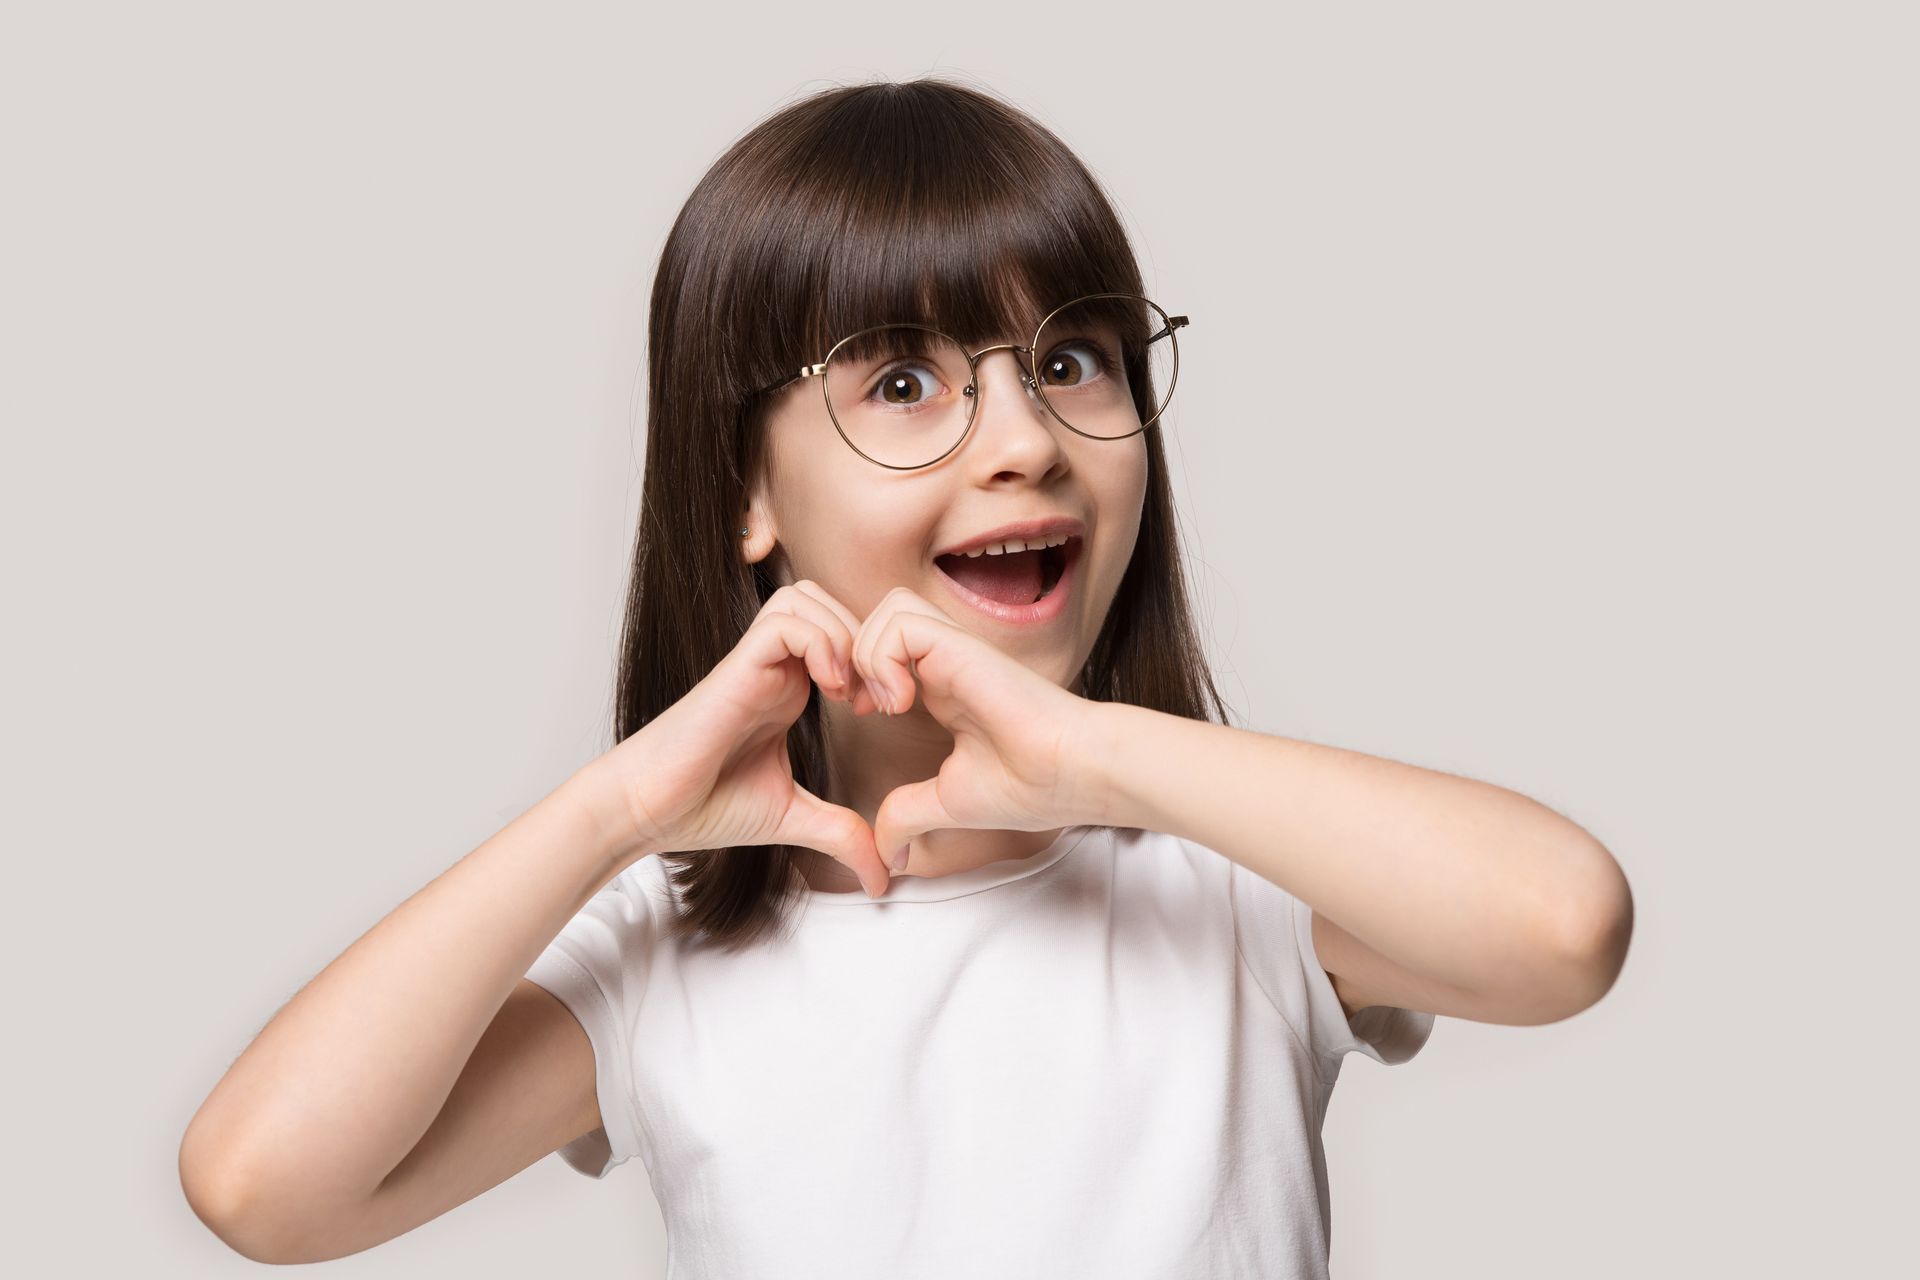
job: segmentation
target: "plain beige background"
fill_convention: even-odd
[[[779,6],[74,4],[9,7],[1,29],[5,644],[10,1269],[22,1275],[230,1276],[252,1271],[193,1218],[175,1180],[180,1134],[214,1081],[282,1002],[376,920],[609,743],[608,690],[643,444],[637,391],[651,272],[673,214],[729,141],[784,102],[831,83],[949,71],[992,87],[1052,125],[1110,186],[1138,243],[1151,294],[1192,318],[1168,438],[1212,653],[1244,724],[1492,780],[1554,805],[1608,844],[1632,879],[1639,924],[1625,973],[1601,1005],[1546,1028],[1441,1021],[1425,1053],[1403,1068],[1349,1058],[1328,1122],[1339,1276],[1854,1275],[1910,1256],[1892,1226],[1908,1188],[1913,766],[1917,253],[1915,24],[1902,4],[1547,4]],[[368,1276],[661,1275],[660,1219],[638,1162],[595,1184],[549,1158],[473,1203],[327,1272]]]

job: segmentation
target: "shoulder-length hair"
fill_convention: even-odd
[[[663,248],[651,295],[645,471],[614,697],[616,741],[636,733],[698,683],[733,647],[778,585],[764,560],[743,562],[736,532],[751,478],[763,461],[765,404],[754,395],[824,354],[837,338],[870,325],[899,321],[931,325],[971,345],[1039,324],[1034,308],[1097,292],[1145,292],[1124,229],[1096,179],[1052,131],[986,90],[931,77],[835,87],[787,105],[739,137],[704,175],[683,205]],[[1081,676],[1081,692],[1091,700],[1125,702],[1193,719],[1227,721],[1188,607],[1160,432],[1147,430],[1148,484],[1134,553]],[[755,941],[785,920],[794,848],[780,844],[664,853],[675,898],[672,933],[734,947]],[[787,736],[795,781],[818,795],[828,791],[818,689]],[[1132,381],[1137,406],[1155,403],[1143,369]]]

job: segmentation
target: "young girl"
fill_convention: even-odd
[[[1054,135],[987,92],[934,79],[837,88],[791,105],[738,140],[699,183],[671,230],[652,295],[646,480],[618,682],[618,743],[394,911],[293,998],[221,1080],[184,1136],[181,1176],[194,1210],[233,1248],[261,1261],[316,1261],[360,1251],[448,1211],[552,1152],[594,1178],[640,1155],[667,1222],[671,1277],[1325,1276],[1331,1225],[1320,1127],[1345,1054],[1404,1063],[1427,1041],[1436,1013],[1508,1024],[1552,1022],[1598,1000],[1621,964],[1631,911],[1619,868],[1592,836],[1524,796],[1463,778],[1227,726],[1187,608],[1160,432],[1188,320],[1146,296],[1126,235],[1095,180]]]

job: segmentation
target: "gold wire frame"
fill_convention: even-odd
[[[838,340],[821,361],[803,366],[797,373],[754,393],[757,398],[775,393],[803,378],[819,376],[823,399],[838,436],[856,453],[873,464],[895,470],[915,470],[936,464],[960,448],[970,434],[976,416],[977,396],[977,361],[995,350],[1008,349],[1033,359],[1047,324],[1059,313],[1082,303],[1104,298],[1125,298],[1143,302],[1162,317],[1165,325],[1142,345],[1148,346],[1164,337],[1169,340],[1172,362],[1166,389],[1155,411],[1133,431],[1121,436],[1097,436],[1073,426],[1047,400],[1044,387],[1023,367],[1020,377],[1030,396],[1035,397],[1055,420],[1075,433],[1091,439],[1114,440],[1130,438],[1154,423],[1170,402],[1178,378],[1179,350],[1174,331],[1190,324],[1188,315],[1172,316],[1146,295],[1123,292],[1102,292],[1075,298],[1054,308],[1041,320],[1029,345],[998,344],[967,355],[964,346],[942,331],[918,324],[893,323],[870,326]],[[925,463],[903,465],[883,462],[862,451],[847,435],[833,411],[824,376],[834,354],[848,342],[867,333],[890,328],[914,328],[933,334],[959,349],[968,362],[968,383],[962,393],[967,399],[967,422],[949,449]]]

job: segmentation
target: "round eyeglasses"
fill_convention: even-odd
[[[1159,419],[1171,399],[1178,373],[1177,330],[1190,324],[1187,316],[1170,316],[1148,297],[1129,293],[1096,293],[1061,304],[1043,318],[1030,345],[1002,344],[971,353],[951,337],[928,326],[893,322],[861,330],[836,342],[823,360],[755,394],[770,395],[805,377],[818,377],[832,422],[844,442],[866,460],[890,469],[915,469],[935,464],[960,447],[971,426],[978,401],[977,364],[982,356],[1004,348],[1027,360],[1020,377],[1028,395],[1066,428],[1093,439],[1121,439],[1138,433]],[[1143,420],[1138,404],[1153,405]]]

